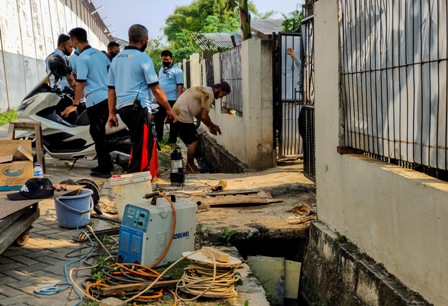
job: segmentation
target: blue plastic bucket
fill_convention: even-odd
[[[94,203],[92,197],[93,191],[89,189],[81,189],[79,195],[71,196],[62,196],[55,198],[55,207],[58,226],[62,228],[66,228],[70,229],[83,227],[90,223],[90,212],[93,208]]]

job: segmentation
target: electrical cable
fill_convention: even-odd
[[[79,302],[74,305],[76,306],[82,304],[82,295],[78,292],[83,292],[77,290],[76,291],[77,287],[73,279],[69,277],[68,268],[69,266],[79,262],[88,256],[88,254],[93,250],[94,244],[90,237],[88,237],[90,244],[91,242],[91,247],[87,252],[77,259],[69,262],[64,266],[64,273],[66,282],[62,282],[50,285],[42,286],[33,290],[34,293],[40,295],[53,295],[66,290],[71,287],[73,288],[76,295],[80,298]],[[78,223],[77,231],[79,230],[79,225]],[[84,220],[82,220],[79,223],[80,223]]]
[[[209,187],[212,188],[213,186],[209,184],[203,182],[199,180],[194,172],[194,171],[191,165],[187,162],[186,163],[186,164],[191,170],[193,172],[188,174],[192,174],[197,181],[201,184]]]
[[[177,305],[178,301],[192,301],[197,299],[202,296],[206,297],[225,298],[235,296],[234,284],[239,278],[234,276],[233,269],[217,267],[217,263],[215,259],[214,254],[206,250],[201,250],[193,252],[186,256],[181,257],[161,273],[159,273],[153,269],[165,256],[169,249],[174,235],[176,220],[176,212],[173,204],[170,198],[163,194],[158,195],[165,198],[170,202],[173,215],[173,224],[169,242],[165,250],[157,261],[150,267],[137,264],[116,263],[112,264],[108,267],[103,267],[102,272],[105,277],[93,283],[87,284],[83,282],[84,290],[77,285],[73,279],[73,275],[74,271],[90,269],[98,267],[98,265],[94,266],[79,268],[74,268],[69,271],[68,277],[75,291],[96,302],[100,302],[100,297],[99,292],[94,289],[96,288],[113,286],[118,284],[151,281],[151,284],[144,289],[137,293],[129,292],[123,295],[127,297],[132,294],[132,296],[124,301],[126,304],[132,301],[146,303],[152,300],[161,298],[163,295],[163,288],[157,291],[150,290],[167,272],[181,261],[196,253],[202,252],[209,253],[213,261],[213,268],[208,267],[198,264],[190,264],[185,270],[184,274],[177,284],[175,291],[167,290],[174,298],[174,305]],[[95,234],[92,228],[88,226],[89,231],[111,258],[112,256]],[[180,298],[177,291],[180,290],[194,296],[193,298],[189,299]],[[92,244],[93,248],[93,242],[87,234]]]

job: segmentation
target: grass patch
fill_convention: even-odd
[[[13,120],[17,119],[18,115],[18,110],[16,109],[12,109],[12,110],[5,112],[0,113],[0,126],[7,124]]]
[[[164,276],[165,278],[172,279],[180,279],[184,273],[184,269],[188,266],[190,262],[188,260],[184,259],[177,264],[167,272]],[[157,272],[161,273],[173,263],[169,263],[166,265],[161,266],[154,268]]]

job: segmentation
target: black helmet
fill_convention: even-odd
[[[48,65],[51,72],[57,79],[67,76],[71,74],[72,70],[70,63],[61,56],[57,54],[54,53],[49,56],[48,61]]]

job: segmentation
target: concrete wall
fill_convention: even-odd
[[[40,80],[45,77],[45,66],[44,61],[47,55],[56,49],[57,37],[62,33],[66,33],[74,27],[84,27],[88,32],[89,43],[94,47],[105,50],[109,40],[83,5],[80,0],[3,0],[0,12],[0,111],[5,111],[11,108],[16,108],[24,97],[36,84]]]
[[[219,136],[209,135],[215,139],[218,144],[225,148],[228,152],[247,165],[248,169],[263,169],[275,166],[275,152],[273,136],[273,116],[272,79],[272,55],[270,42],[252,39],[243,42],[242,47],[242,63],[243,113],[242,117],[234,116],[221,112],[221,101],[216,101],[215,107],[210,113],[212,120],[221,127],[223,134]],[[213,59],[214,61],[214,68],[215,82],[219,81],[221,76],[219,54],[215,54]]]
[[[327,225],[331,229],[344,235],[360,249],[381,264],[407,286],[422,295],[427,301],[436,305],[448,305],[448,266],[445,261],[448,250],[448,184],[420,173],[377,161],[361,155],[339,155],[336,151],[339,141],[340,124],[338,22],[338,13],[337,0],[321,0],[315,3],[315,75],[316,127],[316,164],[317,204],[319,220]]]

